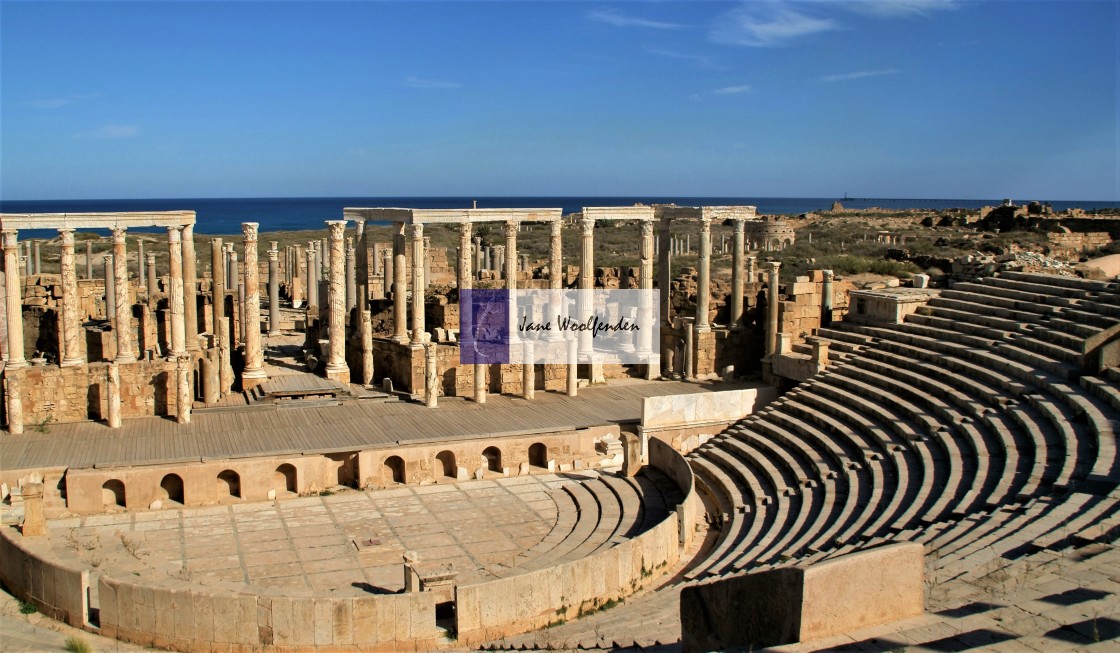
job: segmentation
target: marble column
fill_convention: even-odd
[[[479,236],[474,236],[472,240],[474,244],[474,254],[476,263],[475,268],[479,273],[484,269],[485,261],[485,257],[482,245],[481,246],[482,238]]]
[[[757,257],[753,256],[749,256],[747,259],[747,271],[746,278],[749,283],[757,283]]]
[[[671,269],[672,249],[674,245],[674,240],[670,231],[670,219],[664,216],[660,221],[659,230],[660,230],[658,258],[658,282],[660,301],[660,319],[663,326],[669,324],[671,320]]]
[[[227,288],[232,290],[238,287],[241,274],[238,262],[238,255],[232,243],[228,245],[228,250]]]
[[[191,357],[187,355],[178,356],[176,363],[176,381],[177,399],[176,404],[177,408],[176,412],[177,424],[190,424],[193,399],[193,394],[191,386]]]
[[[382,282],[383,296],[386,298],[390,297],[394,280],[394,256],[391,248],[382,251]]]
[[[329,341],[328,356],[325,374],[328,379],[344,384],[349,383],[349,370],[345,359],[347,286],[345,242],[346,220],[334,220],[326,222],[329,232],[328,248],[329,272],[328,312]]]
[[[372,343],[373,332],[372,327],[372,316],[370,310],[368,308],[360,310],[361,318],[360,331],[361,343],[362,367],[360,381],[363,385],[368,387],[372,383],[374,376],[374,361]]]
[[[197,294],[197,262],[193,232],[193,225],[185,225],[182,230],[182,242],[184,299],[185,343],[187,352],[197,352],[201,350],[198,337]]]
[[[660,326],[654,324],[652,320],[653,302],[652,298],[653,284],[654,236],[653,220],[641,220],[640,225],[640,259],[639,282],[642,293],[639,308],[641,312],[641,330],[638,335],[637,347],[639,355],[648,360],[646,367],[646,379],[653,379],[660,375],[659,365],[654,363],[652,348],[653,336],[652,329]]]
[[[431,248],[430,244],[432,239],[428,236],[424,236],[423,239],[424,257],[422,270],[423,272],[423,280],[422,287],[426,293],[431,284],[431,262],[430,258]]]
[[[411,236],[412,240],[412,326],[411,344],[415,345],[422,344],[425,329],[424,300],[424,262],[426,254],[424,248],[423,223],[412,224]]]
[[[113,257],[116,325],[115,323],[117,353],[115,360],[119,363],[131,363],[137,359],[132,347],[132,310],[128,275],[126,245],[124,228],[112,229],[113,239]]]
[[[310,243],[306,252],[306,289],[308,312],[307,319],[308,325],[316,317],[314,313],[318,308],[318,285],[314,269],[317,257],[313,247]]]
[[[156,269],[156,257],[154,253],[150,253],[146,255],[147,257],[147,264],[146,287],[150,306],[154,309],[155,305],[155,298],[158,292],[158,287]]]
[[[573,336],[568,336],[567,344],[568,348],[566,378],[566,394],[570,397],[576,397],[578,393],[578,348],[577,339]]]
[[[37,240],[33,242],[34,250],[34,274],[38,275],[42,274],[40,250],[41,250],[41,241]]]
[[[121,424],[121,387],[119,367],[117,362],[112,362],[108,365],[107,374],[107,423],[110,428],[120,428]]]
[[[408,343],[407,314],[407,301],[405,238],[405,224],[401,222],[398,226],[398,233],[394,235],[393,246],[393,272],[392,289],[393,295],[394,341],[400,343]]]
[[[234,345],[235,349],[240,347],[244,347],[246,340],[246,306],[245,302],[246,296],[244,277],[238,279],[236,309],[237,322],[239,326],[238,331],[239,342]]]
[[[701,333],[710,331],[709,317],[710,299],[711,251],[711,218],[703,215],[700,220],[700,230],[698,250],[698,279],[696,301],[696,330]]]
[[[138,280],[143,280],[145,277],[145,259],[143,242],[142,238],[137,237],[137,244],[138,257],[137,264],[137,276]]]
[[[17,230],[3,230],[2,235],[4,258],[4,268],[6,300],[5,310],[7,329],[7,370],[13,370],[26,366],[22,312],[22,287],[20,276],[18,234]]]
[[[244,239],[243,251],[244,251],[243,278],[245,300],[242,318],[245,335],[245,367],[242,373],[242,390],[252,389],[268,378],[263,366],[263,353],[261,343],[259,283],[257,239],[259,223],[241,223]]]
[[[732,261],[732,283],[728,326],[733,329],[741,328],[744,300],[744,277],[743,273],[744,255],[744,229],[745,225],[743,219],[734,219],[733,224]]]
[[[779,274],[780,262],[770,261],[767,265],[768,302],[767,307],[766,355],[773,355],[777,350],[779,323]]]
[[[268,290],[269,294],[269,324],[268,335],[273,336],[281,335],[280,322],[280,285],[279,252],[274,241],[273,247],[268,250],[269,268]]]
[[[486,365],[476,363],[473,370],[474,374],[473,385],[473,401],[478,404],[485,404],[487,395],[486,378]]]
[[[360,217],[355,220],[356,242],[356,250],[355,254],[357,283],[355,287],[356,301],[355,306],[359,309],[357,316],[360,325],[360,313],[369,307],[369,255],[368,236],[366,232],[366,220]]]
[[[535,398],[535,384],[536,380],[535,376],[534,349],[533,342],[530,338],[523,341],[522,380],[522,398],[530,400]]]
[[[472,271],[472,234],[473,226],[471,222],[462,222],[459,227],[458,271],[458,287],[459,291],[468,290],[473,287]]]
[[[517,237],[520,223],[516,221],[507,221],[505,225],[505,271],[507,295],[508,317],[508,328],[511,340],[517,340],[516,333],[516,325],[519,317],[515,291],[517,290],[518,270]]]
[[[304,295],[304,283],[300,269],[304,259],[302,247],[298,245],[290,248],[289,267],[288,271],[289,285],[293,309],[298,309],[303,305]]]
[[[22,384],[23,366],[13,367],[9,364],[4,373],[5,387],[5,403],[7,415],[9,434],[18,435],[24,432],[23,408],[22,399]]]
[[[60,365],[64,367],[80,365],[84,362],[81,346],[81,323],[74,248],[74,229],[58,229],[61,240],[60,252],[61,302],[61,341],[62,347]]]
[[[347,238],[345,253],[345,309],[348,316],[357,304],[357,275],[356,252],[351,238]]]
[[[230,326],[225,311],[226,287],[226,273],[222,239],[216,238],[211,241],[212,271],[212,309],[215,335],[219,352],[219,385],[221,394],[228,394],[233,384],[233,374],[231,360]]]
[[[833,284],[834,274],[833,270],[823,270],[822,297],[822,310],[820,326],[826,328],[831,326],[832,321],[833,299]]]
[[[85,248],[86,256],[85,260],[86,268],[86,279],[93,280],[93,270],[92,247],[92,241],[87,240],[85,243]]]
[[[558,219],[550,223],[549,258],[549,272],[550,310],[552,315],[559,316],[566,313],[566,306],[564,300],[563,286],[562,229],[562,222]],[[559,341],[563,336],[559,330],[548,332],[546,338],[551,341]]]
[[[436,356],[437,346],[435,343],[428,343],[424,348],[425,378],[425,403],[426,407],[431,408],[437,407],[439,388],[438,361]]]
[[[105,318],[115,325],[116,313],[115,307],[116,303],[115,280],[113,254],[105,254],[103,258],[105,297]]]
[[[185,355],[185,327],[181,227],[168,227],[169,255],[169,286],[168,290],[171,322],[171,341],[166,360],[177,360],[180,355]]]
[[[594,288],[594,234],[595,222],[594,218],[581,217],[579,221],[581,238],[581,250],[579,284],[579,290],[584,291],[579,294],[578,319],[581,323],[589,318],[592,310],[591,301],[591,292]],[[579,334],[579,355],[583,357],[591,354],[593,347],[592,332],[582,330]]]

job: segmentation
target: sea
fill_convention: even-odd
[[[518,196],[514,197],[343,197],[131,199],[0,201],[0,213],[144,212],[153,211],[190,210],[196,211],[195,233],[216,235],[239,234],[241,222],[258,222],[262,231],[277,231],[323,229],[324,221],[342,219],[344,207],[469,208],[474,202],[480,208],[562,208],[565,214],[578,211],[584,206],[629,206],[637,203],[652,204],[674,203],[685,206],[755,205],[760,213],[793,215],[830,209],[834,201],[841,201],[845,208],[926,209],[937,210],[955,208],[973,209],[1000,204],[1002,200],[980,199],[814,198],[751,197],[655,197],[651,196],[565,197]],[[1059,211],[1073,207],[1089,210],[1120,206],[1118,202],[1070,201],[1051,201],[1053,208]],[[50,238],[56,234],[50,230],[21,231],[21,238]],[[163,229],[136,229],[142,231],[159,232]]]

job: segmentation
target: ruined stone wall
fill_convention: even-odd
[[[1098,249],[1107,245],[1113,240],[1109,232],[1095,232],[1077,233],[1071,232],[1069,233],[1048,233],[1047,237],[1050,245],[1050,256],[1056,258],[1077,259],[1083,251]]]

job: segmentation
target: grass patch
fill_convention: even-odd
[[[75,636],[71,636],[65,641],[64,648],[70,653],[93,653],[93,648],[85,639]]]

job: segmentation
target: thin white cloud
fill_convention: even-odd
[[[708,33],[711,41],[722,44],[755,47],[769,47],[783,45],[800,37],[839,29],[840,25],[834,19],[817,17],[793,7],[784,1],[744,4],[722,15]]]
[[[84,139],[121,139],[134,137],[140,133],[139,127],[135,125],[107,124],[95,130],[80,133],[75,135],[75,138]]]
[[[588,12],[586,16],[588,20],[606,24],[616,27],[635,27],[651,29],[668,30],[683,29],[684,25],[674,23],[658,21],[624,14],[614,9],[599,9]]]
[[[848,81],[871,77],[897,74],[900,71],[896,69],[882,69],[884,70],[858,71],[848,73],[828,75],[820,78],[820,81],[827,82],[835,82]]]
[[[747,85],[738,85],[734,86],[728,86],[713,90],[712,93],[718,95],[730,95],[746,93],[751,91],[751,86]]]
[[[841,3],[843,7],[854,12],[870,16],[889,18],[898,17],[925,16],[935,11],[955,9],[959,6],[957,0],[852,0]]]
[[[426,89],[448,89],[461,88],[464,84],[457,82],[444,80],[419,78],[410,76],[405,78],[402,82],[402,85],[409,88]]]
[[[56,109],[73,104],[77,102],[98,97],[99,94],[72,94],[72,95],[49,98],[43,98],[26,102],[24,104],[29,107],[37,109],[50,110]]]
[[[711,59],[705,56],[696,54],[675,51],[648,46],[644,48],[648,53],[669,58],[693,61],[705,66],[713,66]]]

